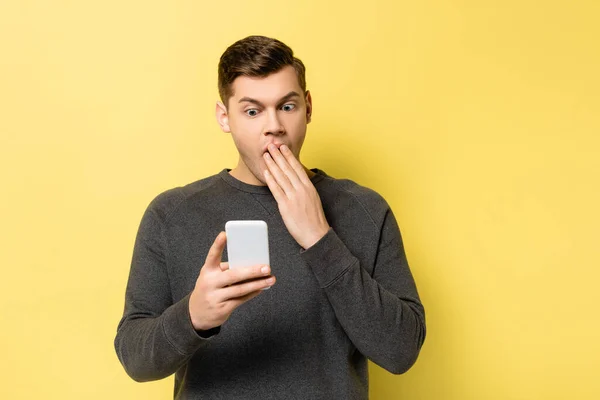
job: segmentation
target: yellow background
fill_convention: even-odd
[[[218,58],[228,45],[250,33],[274,36],[289,44],[308,67],[307,80],[314,102],[314,114],[303,153],[304,164],[376,189],[389,201],[401,226],[409,259],[427,311],[428,336],[418,363],[406,375],[394,376],[371,364],[372,399],[600,399],[600,254],[599,231],[600,177],[600,3],[596,1],[315,1],[0,1],[0,85],[2,272],[0,283],[0,399],[166,399],[172,396],[172,379],[140,385],[129,379],[117,360],[112,344],[122,307],[133,242],[143,210],[158,192],[234,167],[237,154],[230,138],[219,130],[214,118]]]

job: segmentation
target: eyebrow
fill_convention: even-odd
[[[300,96],[297,92],[293,91],[291,91],[280,99],[278,102],[278,106],[294,97],[300,97]],[[261,107],[265,106],[259,101],[255,99],[253,99],[249,97],[242,97],[238,102],[238,103],[247,102],[255,104]]]

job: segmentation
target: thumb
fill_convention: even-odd
[[[220,268],[221,260],[223,251],[225,247],[226,241],[226,234],[222,230],[217,236],[210,249],[208,253],[205,261],[205,265],[216,268]]]

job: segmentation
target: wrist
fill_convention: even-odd
[[[190,305],[189,313],[192,326],[197,332],[207,332],[220,327],[217,325],[211,324],[194,317],[195,314],[192,311]]]
[[[209,329],[213,327],[208,327],[200,321],[197,317],[198,313],[194,311],[194,303],[195,305],[194,297],[195,291],[193,291],[190,296],[188,306],[188,314],[192,327],[197,331],[204,331]]]
[[[311,240],[307,242],[308,245],[303,249],[307,249],[313,246],[321,240],[328,233],[331,228],[328,224],[327,227],[322,229],[316,234],[315,234]]]

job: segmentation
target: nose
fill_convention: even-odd
[[[271,111],[271,110],[267,113],[266,124],[264,130],[264,134],[280,135],[285,133],[285,129],[279,118],[276,111]]]

